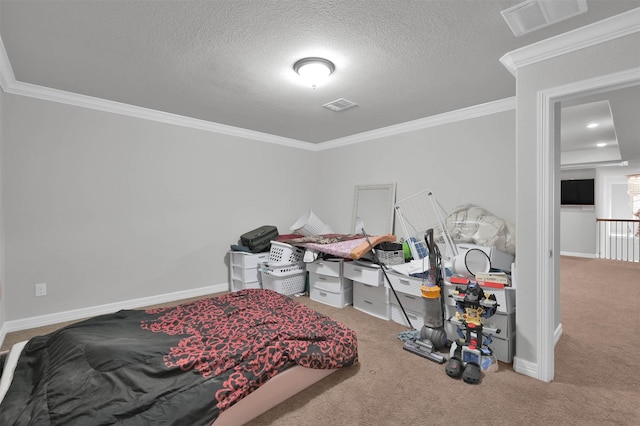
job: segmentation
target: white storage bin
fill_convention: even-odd
[[[499,333],[495,333],[494,336],[504,339],[508,339],[515,336],[515,312],[511,313],[503,313],[497,312],[492,316],[485,319],[483,324],[485,328],[499,330]]]
[[[344,277],[363,283],[374,286],[381,286],[385,285],[383,272],[379,266],[375,265],[368,266],[360,262],[355,261],[353,262],[347,262],[344,264],[343,271]]]
[[[306,281],[306,271],[303,263],[280,265],[272,265],[264,263],[260,267],[262,283],[262,288],[273,290],[281,294],[290,295],[304,292]]]
[[[246,289],[245,288],[245,283],[243,280],[239,279],[231,279],[230,282],[230,292],[234,292]]]
[[[405,309],[411,310],[421,314],[422,315],[425,311],[425,302],[421,295],[417,296],[413,294],[409,294],[397,291],[396,293],[399,300],[402,305]],[[396,297],[391,290],[389,295],[391,303],[398,304]]]
[[[329,276],[340,277],[342,276],[342,271],[343,259],[331,259],[329,260],[317,260],[313,262],[307,264],[307,269],[309,272],[313,272],[317,274]]]
[[[491,348],[497,360],[507,363],[512,363],[515,352],[515,336],[509,339],[497,338],[494,334],[493,341],[487,346]]]
[[[303,262],[303,260],[305,249],[297,247],[284,243],[276,241],[271,241],[270,252],[269,251],[268,263],[275,264],[282,264]]]
[[[446,305],[455,306],[456,304],[455,300],[451,297],[453,293],[458,285],[449,283],[445,281],[443,285],[443,292],[442,292],[444,304]]]
[[[251,268],[246,269],[239,265],[235,265],[231,265],[232,274],[232,278],[241,280],[246,282],[251,281],[259,281],[260,274],[257,267]]]
[[[405,311],[412,325],[416,330],[420,330],[424,324],[424,314],[422,313],[409,310],[405,307]],[[404,325],[408,327],[409,325],[400,307],[396,304],[392,302],[391,304],[391,319],[395,322]]]
[[[404,275],[388,271],[387,275],[393,287],[397,292],[401,292],[418,296],[421,296],[421,286],[427,281],[420,278],[411,277]]]
[[[322,290],[336,293],[341,292],[348,288],[351,288],[353,284],[352,280],[344,278],[332,276],[323,275],[313,272],[309,272],[309,282],[311,287],[316,287]]]
[[[229,281],[230,291],[238,291],[247,288],[260,288],[261,276],[258,266],[268,258],[269,253],[252,253],[236,251],[230,251],[229,254],[230,263],[229,268]]]
[[[386,303],[390,303],[390,299],[389,299],[391,291],[385,286],[380,286],[372,285],[356,281],[353,282],[354,291],[354,295],[359,294],[368,299],[374,301]]]
[[[342,308],[349,305],[353,304],[353,287],[343,290],[345,291],[339,293],[335,293],[323,290],[316,287],[311,287],[310,292],[310,298],[315,301],[339,308]]]
[[[495,295],[498,305],[495,312],[504,313],[510,313],[515,312],[516,305],[515,294],[515,289],[508,287],[493,287],[489,286],[481,285],[481,287],[486,294],[491,294]]]
[[[353,282],[353,304],[354,308],[371,315],[382,319],[389,320],[391,317],[391,309],[389,301],[388,289],[383,286],[373,286],[358,282]]]
[[[239,266],[244,269],[256,268],[259,264],[268,261],[269,252],[259,253],[250,253],[246,252],[230,251],[230,264]]]

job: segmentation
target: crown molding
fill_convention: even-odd
[[[512,97],[503,99],[427,117],[374,130],[336,139],[319,144],[316,151],[341,147],[353,144],[371,141],[372,140],[401,134],[450,123],[493,114],[516,109],[516,98]]]
[[[584,48],[592,46],[640,31],[640,8],[636,8],[620,14],[568,32],[515,50],[507,53],[500,58],[500,62],[515,76],[519,68],[562,55]]]
[[[205,131],[258,141],[304,149],[312,149],[314,145],[310,143],[246,129],[221,124],[151,109],[74,93],[21,82],[15,82],[6,86],[4,84],[7,79],[3,78],[0,81],[3,85],[3,89],[6,93],[30,97],[75,106],[138,118]]]
[[[454,122],[515,109],[515,97],[495,101],[440,114],[349,136],[315,144],[303,141],[221,124],[137,106],[22,82],[16,80],[3,43],[0,37],[0,85],[4,92],[17,95],[128,116],[242,138],[313,151],[320,151],[392,136]]]
[[[16,83],[14,73],[7,55],[4,44],[0,37],[0,87],[6,92],[8,87]]]

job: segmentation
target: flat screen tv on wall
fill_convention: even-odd
[[[573,180],[561,180],[561,205],[587,205],[591,206],[595,205],[595,179],[575,179]]]

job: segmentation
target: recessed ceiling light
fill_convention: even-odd
[[[592,122],[587,125],[588,126],[586,127],[591,129],[599,126],[599,123]]]
[[[604,142],[600,142],[599,144],[598,142],[596,146],[599,147],[604,147],[608,144]]]

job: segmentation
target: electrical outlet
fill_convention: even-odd
[[[35,284],[35,296],[46,296],[47,292],[46,291],[46,283],[38,283],[40,284]]]

